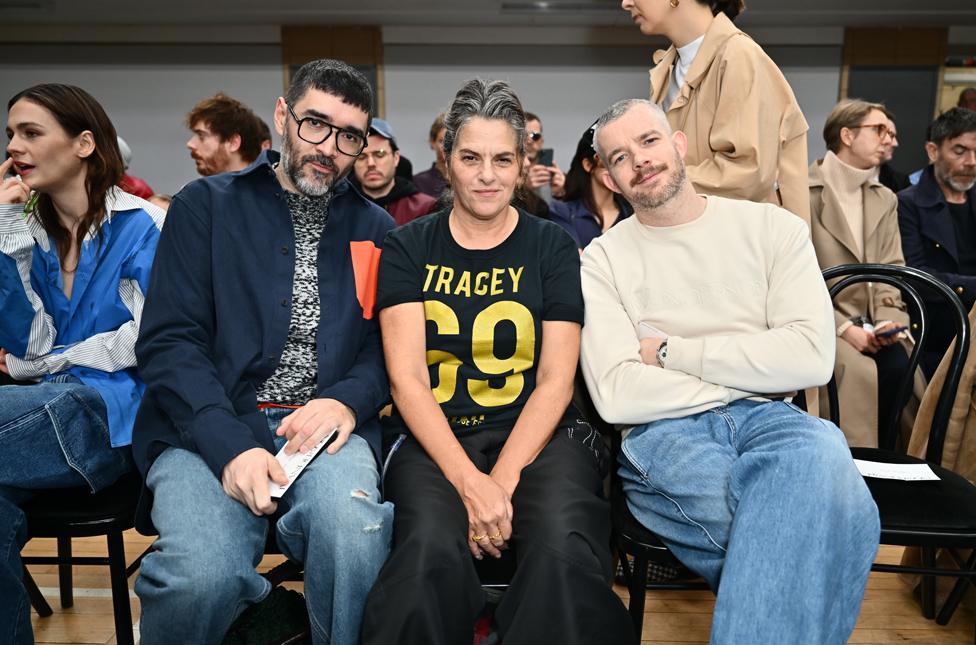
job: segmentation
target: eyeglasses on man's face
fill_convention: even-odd
[[[539,141],[542,137],[544,133],[537,131],[527,131],[527,135],[530,141],[535,142]]]
[[[371,158],[377,163],[393,155],[392,150],[381,148],[370,152],[362,151],[357,157],[357,162],[366,162]]]
[[[366,147],[367,143],[366,138],[361,134],[354,131],[338,127],[316,116],[310,116],[302,118],[297,117],[291,105],[287,105],[288,111],[297,124],[297,131],[298,137],[307,142],[316,145],[323,143],[334,133],[336,134],[336,146],[338,151],[348,156],[358,157]]]

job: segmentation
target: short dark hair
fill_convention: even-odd
[[[952,139],[967,133],[976,132],[976,111],[959,107],[955,107],[948,110],[935,119],[928,128],[928,140],[938,145],[947,139]]]
[[[371,120],[373,113],[373,91],[368,81],[363,74],[345,62],[333,59],[317,59],[304,64],[292,78],[285,97],[288,104],[293,106],[302,99],[309,89],[316,89],[338,97],[345,103],[363,110]]]
[[[525,120],[526,122],[536,120],[534,121],[539,121],[541,125],[542,121],[541,118],[535,114],[531,112],[525,112]]]
[[[714,16],[720,13],[724,13],[730,20],[734,20],[741,12],[745,10],[745,4],[744,0],[697,0],[699,3],[710,7]]]
[[[972,93],[976,93],[976,87],[967,87],[962,90],[959,95],[957,103],[957,106],[962,107],[963,103],[966,99],[966,95]]]
[[[200,101],[186,116],[186,125],[191,131],[197,123],[202,122],[223,142],[236,135],[241,139],[239,151],[245,162],[252,163],[261,152],[262,134],[258,124],[260,120],[248,106],[222,92],[218,93],[212,97]]]

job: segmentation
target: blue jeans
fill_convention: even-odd
[[[621,445],[620,472],[629,507],[636,518],[654,531],[686,566],[703,576],[717,594],[712,626],[711,643],[806,643],[822,645],[846,643],[856,622],[870,567],[878,549],[880,530],[877,508],[852,459],[843,434],[835,425],[805,414],[789,403],[742,401],[684,418],[658,421],[634,428]]]
[[[81,486],[98,490],[112,483],[132,467],[128,448],[111,448],[104,402],[98,392],[70,376],[65,376],[56,381],[27,386],[13,385],[0,387],[0,643],[33,643],[29,600],[22,582],[23,571],[20,552],[27,540],[27,527],[21,507],[37,490]]]
[[[153,462],[146,479],[154,498],[151,517],[160,535],[144,560],[134,589],[142,602],[141,641],[144,645],[177,643],[218,644],[236,617],[248,606],[263,599],[270,592],[271,584],[254,570],[262,558],[269,527],[268,517],[254,515],[246,506],[226,495],[220,482],[197,453],[170,446]],[[366,440],[354,434],[337,454],[320,453],[278,503],[280,516],[275,526],[277,543],[288,558],[304,564],[306,596],[315,644],[357,644],[363,608],[368,593],[389,552],[392,530],[393,506],[381,501],[377,465]],[[274,431],[289,410],[268,410],[269,428]],[[284,438],[275,439],[280,448]]]

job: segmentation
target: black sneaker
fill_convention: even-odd
[[[274,587],[263,600],[247,608],[233,623],[222,641],[222,645],[302,645],[311,643],[311,629],[304,597],[301,593],[281,587]]]

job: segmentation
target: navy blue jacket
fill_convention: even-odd
[[[954,224],[942,191],[935,178],[931,164],[923,172],[918,183],[898,193],[898,214],[903,253],[907,265],[930,273],[954,290],[968,311],[976,301],[976,276],[960,274],[957,239]],[[949,307],[937,300],[928,304],[929,333],[931,338],[921,356],[923,371],[930,379],[956,333]],[[976,208],[976,186],[968,192],[969,207]]]
[[[898,214],[903,253],[907,265],[929,272],[956,291],[967,308],[971,307],[976,299],[976,276],[964,275],[959,272],[958,249],[954,224],[942,191],[934,176],[933,166],[929,166],[923,172],[918,183],[898,192]],[[976,186],[968,192],[969,205],[976,208]]]
[[[169,445],[198,452],[219,480],[226,464],[240,453],[259,446],[275,452],[264,413],[257,409],[256,389],[275,371],[288,335],[294,272],[294,234],[284,192],[271,167],[279,155],[269,150],[245,170],[196,180],[175,195],[158,248],[136,349],[140,373],[147,386],[134,427],[133,455],[144,477],[156,457]],[[317,398],[334,398],[354,410],[358,432],[379,455],[380,441],[379,409],[390,399],[374,302],[381,241],[394,224],[390,216],[342,180],[336,184],[318,254],[321,318],[317,334],[318,354]],[[151,531],[145,511],[152,506],[145,489],[140,509],[140,530]]]

